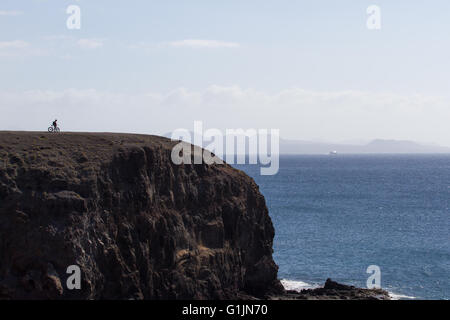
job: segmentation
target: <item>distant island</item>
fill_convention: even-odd
[[[450,148],[436,145],[424,145],[412,141],[396,140],[384,140],[380,139],[374,140],[364,145],[350,144],[320,143],[307,141],[280,139],[280,153],[283,154],[363,154],[435,154],[450,153]]]

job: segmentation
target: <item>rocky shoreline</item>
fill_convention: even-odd
[[[276,295],[267,297],[272,300],[391,300],[389,293],[387,291],[380,289],[364,289],[338,283],[329,279],[327,279],[323,287],[312,289],[304,289],[300,291],[288,290],[283,295]]]

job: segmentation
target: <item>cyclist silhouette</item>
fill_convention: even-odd
[[[53,132],[57,133],[61,131],[60,130],[57,123],[58,120],[56,118],[52,123],[52,125],[48,128],[48,132]]]

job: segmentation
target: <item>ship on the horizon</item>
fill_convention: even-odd
[[[329,154],[330,155],[337,155],[338,154],[336,150],[332,150],[334,151],[330,151]]]

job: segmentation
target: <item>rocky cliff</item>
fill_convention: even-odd
[[[174,165],[170,158],[173,142],[165,138],[141,135],[65,133],[61,134],[0,132],[0,298],[13,299],[130,299],[228,299],[258,297],[279,293],[283,290],[277,278],[277,267],[272,258],[272,243],[274,231],[264,199],[253,180],[243,173],[226,165]],[[66,270],[72,265],[80,266],[81,273],[81,289],[68,290],[67,280],[72,274]]]

